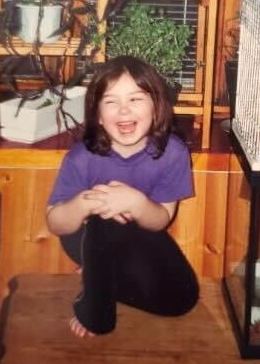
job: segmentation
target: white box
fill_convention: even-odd
[[[60,114],[61,123],[59,131],[56,115],[60,98],[58,95],[50,93],[47,89],[41,98],[31,101],[26,101],[20,109],[18,115],[16,115],[21,98],[16,98],[0,103],[1,136],[8,140],[26,143],[33,143],[65,131],[66,129],[61,113]],[[66,99],[63,104],[63,109],[68,113],[79,123],[83,123],[85,114],[85,101],[86,87],[78,86],[65,90]],[[75,127],[75,123],[68,116],[68,126],[71,128]],[[54,104],[38,108],[48,99]]]

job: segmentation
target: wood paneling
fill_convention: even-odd
[[[62,273],[74,271],[75,267],[64,254],[59,245],[58,239],[49,233],[45,221],[45,208],[50,191],[62,159],[66,151],[48,150],[1,149],[0,154],[0,165],[1,219],[1,237],[0,272],[3,287],[12,276],[27,272],[37,272]],[[199,276],[221,277],[223,273],[223,256],[225,231],[226,197],[229,154],[219,154],[194,153],[192,157],[193,162],[194,184],[195,196],[181,202],[176,220],[169,228],[170,232],[181,247]]]
[[[177,216],[175,220],[169,229],[169,231],[179,245],[186,256],[199,276],[202,276],[203,272],[202,266],[203,260],[204,229],[205,208],[206,200],[206,196],[204,192],[206,189],[206,180],[207,178],[205,173],[201,173],[194,171],[194,182],[195,196],[191,198],[182,201],[180,204]]]
[[[229,159],[229,154],[211,154],[203,153],[198,154],[194,153],[192,156],[193,162],[193,168],[195,196],[181,202],[177,217],[169,230],[179,244],[199,276],[219,278],[223,276],[226,220],[226,212]]]
[[[217,173],[209,173],[207,177],[206,196],[205,221],[204,232],[204,241],[203,264],[203,273],[204,275],[217,278],[223,276],[223,270],[225,246],[226,211],[228,179],[228,173],[221,171]]]
[[[14,168],[10,166],[10,168],[1,168],[0,173],[1,187],[0,191],[1,195],[1,230],[0,271],[2,290],[10,279],[20,273],[33,272],[47,272],[51,273],[66,272],[70,272],[74,269],[75,265],[70,262],[61,249],[57,238],[51,235],[48,231],[45,221],[45,208],[48,196],[57,171],[53,169],[21,168]]]

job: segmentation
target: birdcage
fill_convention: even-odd
[[[260,0],[244,0],[241,13],[241,23],[239,49],[239,57],[237,81],[236,106],[235,118],[232,123],[232,128],[238,139],[249,161],[252,170],[260,171]]]
[[[238,342],[242,358],[260,358],[260,0],[242,0],[241,5],[239,50],[235,113],[235,117],[232,121],[231,138],[234,152],[230,158],[230,168],[228,190],[227,220],[224,287],[231,316]]]

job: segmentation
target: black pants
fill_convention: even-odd
[[[123,225],[111,220],[104,220],[98,217],[91,217],[85,227],[74,234],[60,237],[63,247],[69,256],[83,267],[83,290],[74,303],[75,314],[79,321],[89,330],[98,334],[107,333],[114,329],[116,322],[116,302],[118,301],[149,312],[162,315],[180,315],[190,310],[197,303],[199,292],[198,283],[192,268],[179,248],[166,231],[152,232],[141,228],[134,223]]]

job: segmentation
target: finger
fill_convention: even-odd
[[[108,183],[108,186],[120,186],[125,185],[123,183],[115,180],[111,181]]]
[[[89,190],[83,193],[83,196],[87,196],[99,194],[104,194],[106,193],[100,190],[96,190],[92,189],[90,190]]]
[[[110,219],[117,215],[115,212],[109,209],[106,210],[106,211],[99,213],[99,216],[104,219]]]
[[[133,221],[133,219],[132,215],[128,212],[125,212],[121,214],[127,222],[132,221]]]
[[[100,217],[105,220],[110,219],[114,216],[113,215],[109,213],[107,214],[99,214]]]
[[[100,205],[102,206],[99,206],[95,208],[92,210],[92,214],[97,215],[105,215],[110,213],[110,210],[106,207],[104,205]]]
[[[113,219],[121,224],[126,224],[127,222],[127,220],[123,217],[125,216],[120,215],[117,215],[113,216]]]
[[[105,195],[105,192],[99,191],[89,191],[83,194],[83,198],[87,200],[93,200],[93,199],[97,200],[97,199],[99,200],[103,200]]]
[[[100,184],[99,185],[95,185],[91,190],[92,191],[101,191],[105,192],[109,191],[109,189],[108,185]]]

